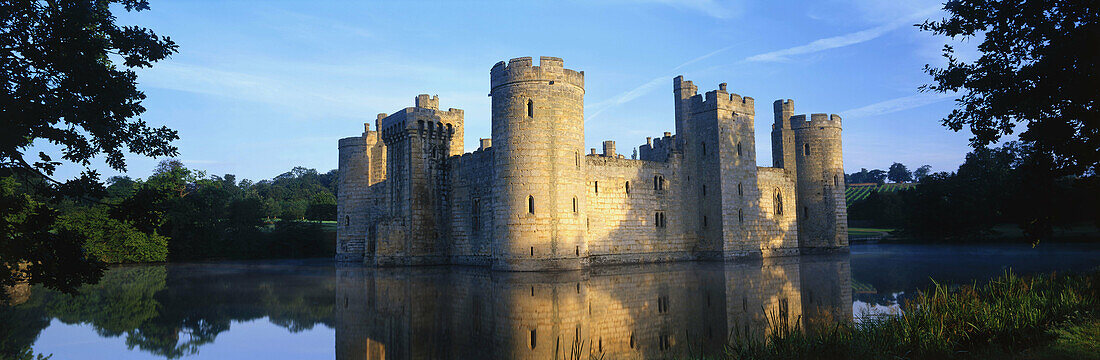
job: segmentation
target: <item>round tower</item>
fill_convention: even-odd
[[[365,138],[364,136],[339,139],[337,219],[337,239],[336,260],[341,261],[362,261],[365,253],[364,243],[367,235],[366,212],[367,202],[367,190],[369,186],[369,163]]]
[[[541,57],[539,66],[533,66],[530,56],[497,63],[491,70],[492,126],[492,141],[494,152],[494,170],[493,189],[495,193],[493,268],[519,270],[579,269],[585,265],[587,249],[584,239],[587,223],[585,193],[584,124],[583,111],[584,73],[565,69],[561,58]]]
[[[791,127],[794,133],[794,145],[796,166],[799,246],[812,252],[815,249],[828,250],[847,246],[847,222],[841,136],[841,119],[838,115],[812,114],[807,122],[804,114],[791,117]]]

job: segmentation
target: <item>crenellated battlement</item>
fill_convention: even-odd
[[[706,92],[704,96],[696,95],[692,97],[693,106],[696,113],[719,110],[726,111],[732,111],[741,114],[755,115],[754,99],[751,97],[742,97],[741,95],[727,92],[727,83],[720,83],[719,89]]]
[[[338,140],[338,148],[353,147],[365,147],[366,143],[363,136],[357,136],[353,137],[342,138]]]
[[[781,99],[773,102],[774,122],[772,127],[774,129],[785,126],[794,112],[794,103],[792,99],[787,99],[785,100]]]
[[[681,75],[674,78],[673,87],[675,93],[685,92],[688,96],[692,96],[697,95],[698,87],[694,85],[692,81],[688,80],[684,80],[683,76]]]
[[[564,61],[560,58],[542,56],[538,66],[533,66],[531,57],[523,57],[511,59],[507,64],[502,61],[497,63],[491,70],[491,88],[490,92],[500,86],[522,82],[547,82],[551,85],[560,84],[567,84],[579,87],[583,92],[584,84],[584,72],[564,68]]]
[[[836,114],[815,113],[810,115],[810,120],[807,122],[805,114],[795,115],[790,118],[791,128],[797,130],[802,129],[823,128],[842,128],[841,123],[841,117]]]

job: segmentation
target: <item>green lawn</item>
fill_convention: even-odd
[[[849,239],[856,239],[883,238],[896,229],[874,228],[849,228],[848,233]]]

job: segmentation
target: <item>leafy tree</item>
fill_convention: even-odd
[[[306,219],[313,221],[331,221],[336,220],[336,214],[337,206],[335,197],[331,193],[325,192],[321,192],[315,194],[312,198],[306,212]]]
[[[872,182],[881,185],[883,184],[888,175],[887,172],[879,169],[875,169],[868,172],[867,182]]]
[[[5,214],[0,220],[0,285],[10,285],[22,280],[70,290],[78,283],[97,279],[99,275],[94,259],[79,251],[85,240],[50,232],[58,213],[54,208],[58,199],[69,197],[84,200],[104,189],[95,171],[87,170],[78,178],[61,183],[50,179],[61,159],[88,168],[91,159],[101,154],[109,167],[123,172],[126,168],[124,152],[153,157],[176,155],[177,149],[169,143],[178,138],[176,132],[165,127],[153,128],[137,117],[146,110],[141,104],[146,95],[137,89],[135,68],[148,67],[176,52],[178,46],[171,40],[139,26],[116,26],[112,8],[116,3],[129,12],[149,9],[146,0],[58,1],[23,1],[7,0],[0,2],[0,70],[4,79],[0,101],[0,153],[0,169],[19,180],[5,183],[2,204]],[[60,147],[60,155],[41,152],[29,160],[24,153],[36,142],[47,142]],[[28,197],[13,192],[15,183],[35,187]],[[121,68],[113,59],[122,59]]]
[[[895,162],[889,168],[888,175],[888,179],[896,183],[909,182],[913,181],[913,175],[907,168],[904,164],[899,163]]]
[[[931,75],[934,83],[923,86],[921,90],[944,93],[960,92],[956,108],[943,121],[944,125],[955,132],[968,127],[973,135],[969,141],[976,149],[996,142],[1004,135],[1012,134],[1018,122],[1026,124],[1026,129],[1018,135],[1021,141],[1033,144],[1038,152],[1051,154],[1053,168],[1065,174],[1100,174],[1100,94],[1096,90],[1100,80],[1100,52],[1094,50],[1100,42],[1100,6],[1094,1],[1054,0],[1038,1],[952,0],[943,5],[949,16],[938,21],[927,21],[918,26],[921,30],[955,39],[982,38],[977,48],[982,57],[972,62],[960,60],[951,46],[945,45],[942,53],[948,64],[943,68],[925,66],[926,72]]]
[[[79,208],[60,217],[57,224],[58,231],[71,233],[71,236],[86,239],[83,247],[84,253],[104,263],[159,262],[167,260],[167,238],[155,233],[148,233],[140,231],[127,222],[114,219],[109,217],[105,206]]]
[[[865,168],[861,168],[861,172],[846,175],[845,178],[846,183],[852,184],[861,183],[875,183],[882,184],[887,175],[887,173],[881,170],[877,169],[869,171]]]
[[[917,170],[913,172],[913,180],[918,182],[924,177],[928,176],[931,172],[931,165],[921,165]]]

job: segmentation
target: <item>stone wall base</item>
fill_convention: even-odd
[[[799,249],[801,254],[811,255],[824,254],[845,254],[850,252],[849,246],[842,246],[840,247],[804,247]]]
[[[652,252],[648,253],[635,253],[615,254],[589,255],[589,264],[594,266],[605,265],[640,264],[645,263],[675,262],[678,261],[688,261],[695,260],[696,256],[690,252]]]
[[[742,251],[716,251],[694,252],[683,251],[592,255],[585,257],[555,258],[544,259],[532,258],[514,258],[510,259],[479,255],[449,256],[383,256],[365,257],[355,254],[337,254],[336,258],[338,262],[357,262],[370,266],[386,267],[403,266],[450,265],[489,266],[494,270],[509,271],[555,271],[578,270],[593,266],[618,265],[677,262],[682,261],[729,261],[823,254],[847,254],[850,248],[846,247],[820,247],[782,248]]]
[[[335,256],[335,260],[338,262],[349,262],[347,263],[356,262],[364,262],[364,255],[360,253],[337,253]]]
[[[492,270],[513,271],[548,271],[577,270],[585,268],[589,265],[589,257],[573,257],[571,258],[528,259],[518,258],[498,258],[493,260],[492,265]]]

